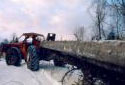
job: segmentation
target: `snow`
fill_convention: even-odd
[[[68,71],[68,68],[64,67],[56,67],[51,63],[53,62],[44,62],[42,61],[40,65],[40,69],[41,68],[39,71],[35,72],[29,70],[26,65],[24,61],[21,66],[21,67],[10,66],[6,65],[6,63],[4,59],[3,59],[1,60],[0,61],[0,85],[61,85],[61,79],[65,73],[66,72]],[[78,75],[75,75],[79,72],[75,72],[73,76],[69,79],[68,78],[68,83],[65,83],[65,85],[69,85],[73,84],[74,81],[78,81],[77,80]]]

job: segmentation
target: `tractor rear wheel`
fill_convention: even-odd
[[[9,65],[20,66],[21,62],[21,53],[19,49],[15,47],[11,47],[13,48],[8,49],[7,54],[5,58],[7,65]]]
[[[29,46],[28,50],[27,59],[27,68],[33,71],[35,71],[39,70],[39,59],[38,52],[36,47],[32,45],[33,46]]]

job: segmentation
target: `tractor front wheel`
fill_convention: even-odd
[[[33,71],[35,71],[39,70],[39,60],[38,51],[36,47],[32,45],[33,46],[29,46],[28,50],[27,59],[27,68]]]
[[[5,58],[7,65],[9,65],[20,66],[21,62],[21,53],[19,49],[15,47],[11,47],[13,48],[8,49],[7,54]]]

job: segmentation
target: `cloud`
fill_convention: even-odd
[[[9,37],[13,32],[17,33],[19,35],[23,33],[24,32],[37,32],[45,34],[49,32],[53,32],[61,34],[70,34],[72,33],[74,28],[77,26],[83,25],[88,26],[90,22],[90,17],[88,16],[87,9],[89,7],[90,1],[88,0],[1,0],[0,3],[0,32],[1,32],[0,36],[7,35],[4,37]]]

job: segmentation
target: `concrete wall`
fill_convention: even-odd
[[[69,41],[71,42],[63,41],[64,42],[60,41],[61,42],[57,41],[55,42],[44,42],[43,41],[42,46],[53,49],[57,50],[70,52],[75,53],[77,54],[86,56],[92,58],[102,61],[103,61],[115,64],[122,66],[124,66],[125,68],[125,42],[123,41],[104,41],[96,42],[98,41],[93,42],[95,41],[91,42],[75,42],[71,41],[73,42]]]

